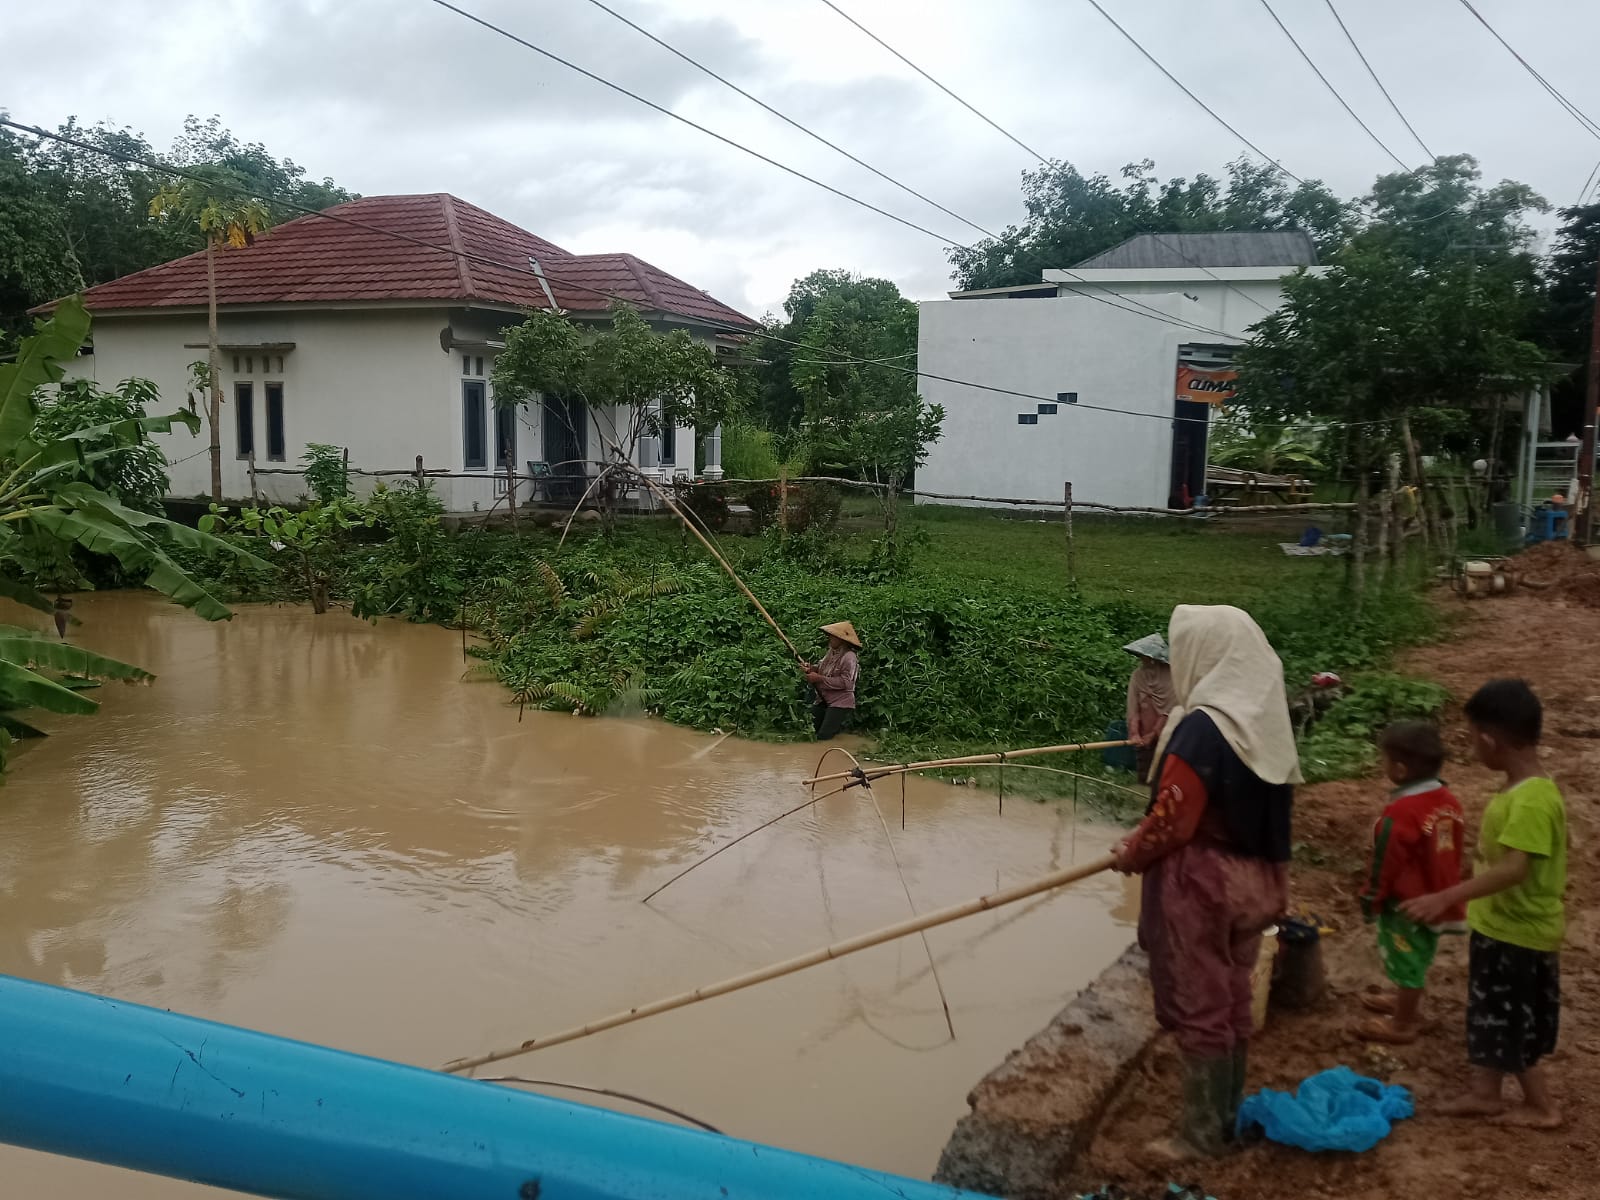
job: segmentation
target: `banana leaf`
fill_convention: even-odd
[[[231,617],[231,611],[169,558],[148,537],[107,515],[83,507],[74,511],[45,508],[35,510],[30,518],[42,528],[62,539],[75,542],[91,552],[111,555],[130,573],[147,573],[145,584],[208,620],[225,620]],[[206,537],[190,530],[197,537]]]
[[[0,730],[11,737],[23,739],[42,738],[49,736],[46,732],[7,712],[0,711]],[[0,762],[3,762],[3,754],[0,754]]]
[[[79,297],[71,297],[58,304],[51,320],[38,326],[34,335],[21,339],[16,359],[0,365],[0,459],[18,460],[15,450],[30,434],[38,411],[35,397],[36,389],[63,378],[60,362],[71,360],[89,332],[90,318]]]
[[[0,708],[38,708],[57,713],[83,715],[94,713],[99,707],[96,702],[23,666],[0,659]]]
[[[70,643],[29,633],[15,634],[0,631],[0,661],[37,670],[48,670],[62,674],[86,677],[90,683],[98,679],[147,680],[155,677],[139,667],[97,654]]]
[[[0,575],[0,596],[30,608],[43,612],[50,613],[54,611],[53,605],[49,598],[33,588],[18,581]]]

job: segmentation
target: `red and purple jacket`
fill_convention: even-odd
[[[1376,824],[1367,880],[1360,897],[1363,911],[1369,918],[1402,902],[1453,887],[1461,882],[1461,857],[1465,823],[1461,805],[1448,788],[1435,778],[1397,789]],[[1460,926],[1465,920],[1465,904],[1453,907],[1438,923],[1440,927]]]

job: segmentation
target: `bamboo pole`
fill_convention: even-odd
[[[1082,865],[1061,869],[1035,879],[844,940],[765,967],[632,1008],[546,1036],[529,1038],[517,1045],[451,1061],[440,1069],[447,1073],[457,1073],[568,1042],[772,980],[888,942],[1075,883],[1110,869],[1116,860],[1110,854]]]
[[[652,480],[640,473],[638,477],[687,528],[706,549],[784,643],[799,664],[805,665],[807,661],[784,631],[734,569],[717,549],[669,496]]]
[[[1116,740],[1038,747],[911,763],[887,765],[868,769],[863,772],[869,781],[899,772],[953,766],[988,763],[995,764],[1012,759],[1056,753],[1102,750],[1133,745],[1131,740]],[[853,771],[814,776],[801,782],[811,784],[846,778],[854,775]]]

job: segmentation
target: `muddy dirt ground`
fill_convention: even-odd
[[[1307,786],[1297,796],[1295,838],[1323,865],[1294,867],[1292,902],[1338,930],[1322,940],[1331,993],[1320,1011],[1272,1014],[1267,1029],[1252,1044],[1250,1087],[1289,1089],[1318,1070],[1341,1064],[1413,1089],[1419,1113],[1368,1154],[1314,1154],[1265,1144],[1224,1160],[1175,1172],[1177,1183],[1199,1182],[1218,1200],[1280,1200],[1324,1196],[1353,1200],[1396,1200],[1409,1197],[1590,1198],[1600,1194],[1600,910],[1597,906],[1600,848],[1595,836],[1600,788],[1600,609],[1549,595],[1548,590],[1468,603],[1441,597],[1461,618],[1450,641],[1411,653],[1401,669],[1439,681],[1456,697],[1444,720],[1452,760],[1445,774],[1467,809],[1470,842],[1496,779],[1469,759],[1458,703],[1486,678],[1518,674],[1534,685],[1545,703],[1545,764],[1566,795],[1570,837],[1567,941],[1562,956],[1563,1009],[1559,1048],[1550,1063],[1567,1119],[1564,1130],[1542,1133],[1432,1115],[1437,1105],[1460,1088],[1466,1073],[1464,1038],[1466,939],[1447,938],[1429,980],[1429,1004],[1440,1030],[1413,1045],[1371,1055],[1350,1034],[1362,990],[1383,984],[1371,928],[1363,924],[1355,897],[1360,885],[1360,865],[1384,794],[1378,780]],[[1080,1184],[1116,1181],[1137,1195],[1162,1195],[1173,1172],[1152,1173],[1141,1161],[1140,1146],[1167,1129],[1178,1093],[1179,1065],[1171,1045],[1160,1044],[1143,1065],[1141,1074],[1114,1105],[1090,1150]]]

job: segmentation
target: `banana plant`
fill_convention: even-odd
[[[126,572],[145,578],[146,584],[208,620],[228,619],[231,611],[168,556],[171,547],[260,561],[222,540],[126,505],[89,483],[87,467],[140,442],[155,432],[169,432],[181,425],[197,433],[200,419],[184,410],[168,416],[131,418],[53,438],[36,432],[40,390],[63,379],[62,363],[74,357],[87,336],[90,319],[79,298],[69,298],[29,337],[22,340],[15,360],[0,364],[0,596],[43,612],[53,612],[54,604],[27,581],[23,568],[24,552],[45,542],[116,558]],[[83,681],[149,679],[142,669],[7,625],[0,630],[0,767],[13,734],[33,730],[13,712],[33,708],[72,715],[94,712],[98,704],[81,694]]]

